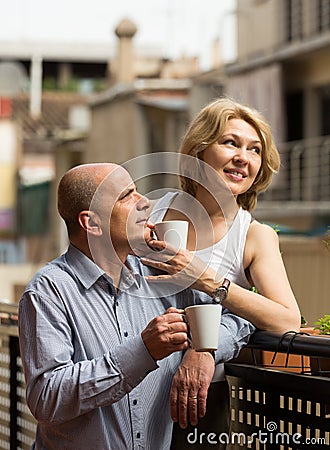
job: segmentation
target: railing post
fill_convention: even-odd
[[[297,144],[292,148],[290,156],[290,186],[289,201],[297,201],[302,200],[302,159],[303,149],[301,145]]]

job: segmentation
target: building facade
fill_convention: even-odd
[[[226,67],[227,80],[226,89],[227,94],[260,110],[271,123],[275,137],[281,152],[282,164],[280,175],[275,178],[272,188],[259,204],[262,215],[280,221],[279,211],[285,212],[286,222],[305,231],[310,231],[330,222],[330,56],[330,0],[237,0],[237,22],[238,36],[237,61]]]

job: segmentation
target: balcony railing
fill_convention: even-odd
[[[324,449],[330,446],[330,377],[330,370],[322,370],[322,364],[330,364],[330,338],[302,335],[291,333],[284,336],[265,332],[257,332],[252,338],[248,349],[244,350],[237,363],[226,363],[226,372],[231,390],[231,432],[228,439],[229,449],[288,450],[307,448]],[[263,353],[267,351],[276,356],[266,365]],[[276,361],[277,354],[284,354],[286,363],[277,366]],[[291,361],[295,357],[297,361]]]
[[[301,202],[330,202],[330,136],[325,136],[305,140],[288,142],[279,146],[279,150],[281,155],[281,169],[271,188],[262,196],[262,200],[271,200]]]
[[[284,32],[284,42],[301,41],[329,31],[330,29],[330,0],[316,0],[304,2],[303,0],[282,0],[285,27]]]
[[[244,349],[239,358],[225,365],[227,377],[231,390],[231,434],[200,436],[203,440],[228,442],[228,450],[241,449],[270,450],[289,450],[305,448],[326,449],[330,444],[330,371],[322,371],[324,360],[330,363],[330,338],[290,334],[282,335],[263,332],[257,332],[252,336],[248,348]],[[4,450],[29,450],[34,440],[36,423],[25,402],[25,387],[19,350],[17,328],[17,307],[6,306],[7,314],[1,313],[0,338],[0,448]],[[262,353],[266,351],[285,356],[285,361],[278,366],[276,357],[266,365]],[[300,355],[297,364],[290,359],[295,355]],[[312,364],[316,357],[316,365]]]

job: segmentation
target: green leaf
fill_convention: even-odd
[[[315,321],[314,324],[314,329],[318,329],[320,332],[320,334],[326,335],[330,335],[330,315],[328,314],[327,314]]]

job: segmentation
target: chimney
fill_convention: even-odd
[[[123,19],[119,24],[115,30],[115,32],[119,39],[119,46],[117,58],[117,83],[129,83],[133,82],[135,78],[134,67],[134,52],[132,39],[136,33],[137,29],[134,23],[128,19]]]

